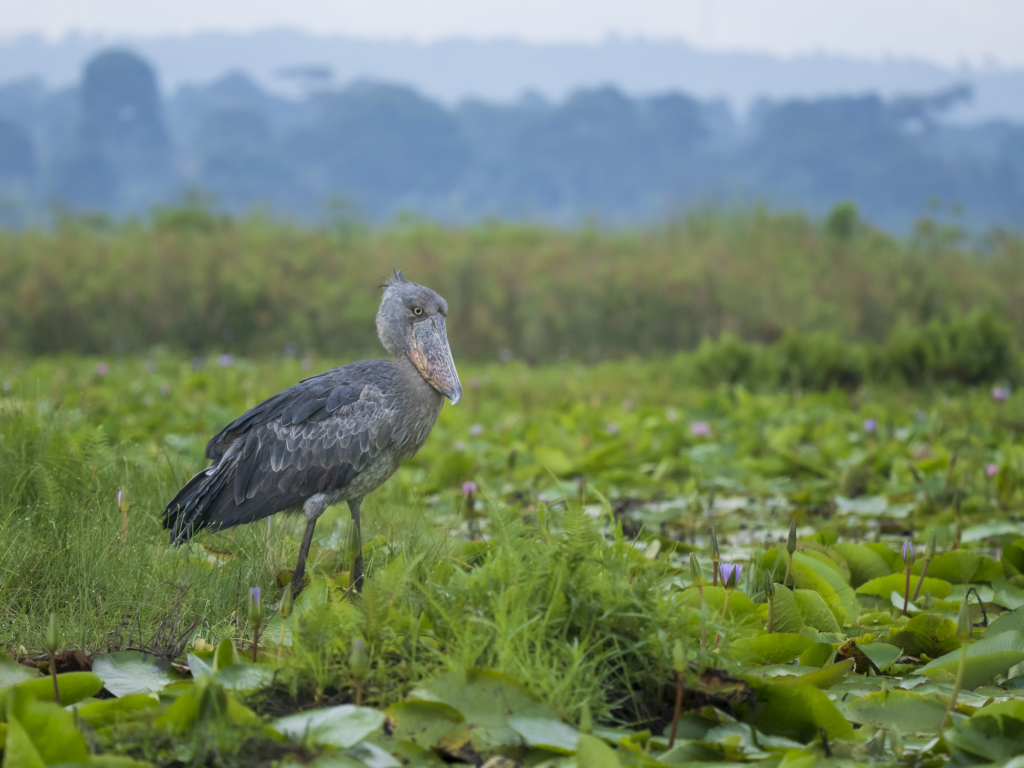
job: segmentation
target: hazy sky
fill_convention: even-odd
[[[539,42],[599,40],[610,34],[684,39],[703,48],[763,51],[786,55],[824,51],[861,57],[913,56],[955,66],[963,62],[980,65],[1024,66],[1024,45],[1020,45],[1024,21],[1024,0],[179,0],[157,3],[150,0],[0,0],[0,37],[37,33],[56,39],[74,31],[110,35],[175,35],[201,31],[250,31],[262,28],[288,26],[316,33],[381,38],[410,38],[424,42],[453,37],[487,38],[510,37]]]

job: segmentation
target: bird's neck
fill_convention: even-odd
[[[406,353],[402,351],[395,357],[395,365],[398,372],[402,388],[410,397],[439,405],[443,400],[443,396],[427,382]]]

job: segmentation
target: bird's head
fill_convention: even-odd
[[[429,384],[455,404],[461,399],[462,391],[446,335],[447,303],[440,295],[430,289],[405,279],[401,272],[396,271],[383,286],[385,290],[376,321],[379,338],[386,349],[397,358],[405,354]]]

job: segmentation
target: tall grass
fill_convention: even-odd
[[[158,211],[151,223],[110,224],[68,219],[51,231],[0,232],[0,351],[29,354],[69,351],[105,354],[149,350],[154,344],[198,352],[364,355],[379,353],[373,321],[381,281],[394,267],[441,292],[450,302],[449,334],[462,359],[492,360],[504,348],[527,360],[592,359],[672,352],[696,347],[702,339],[728,333],[746,341],[773,342],[787,333],[827,332],[842,342],[882,342],[900,327],[917,327],[936,319],[948,321],[981,307],[1004,319],[1019,337],[1024,331],[1024,240],[997,234],[969,246],[959,233],[924,222],[911,238],[897,239],[860,222],[844,227],[818,224],[799,215],[774,215],[759,211],[731,214],[706,213],[640,231],[557,230],[543,226],[491,223],[456,229],[405,219],[378,231],[343,222],[325,229],[309,229],[255,215],[241,220],[224,219],[198,208]]]

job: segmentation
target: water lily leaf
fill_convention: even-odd
[[[774,677],[774,681],[783,684],[793,684],[806,683],[823,690],[830,688],[845,679],[855,666],[855,660],[847,659],[842,661],[824,666],[820,669],[800,675]]]
[[[860,609],[854,591],[834,570],[801,552],[794,553],[792,573],[797,588],[815,590],[830,607],[838,611],[844,622],[849,623],[859,615]]]
[[[1002,580],[992,581],[993,597],[993,602],[1011,611],[1024,607],[1024,590],[1005,581]]]
[[[934,659],[958,649],[960,644],[957,634],[956,622],[937,614],[923,613],[914,617],[898,631],[890,630],[888,643],[902,649],[904,654],[916,657],[924,655]]]
[[[867,546],[849,543],[839,543],[832,546],[846,561],[850,570],[852,586],[857,587],[872,579],[888,576],[893,572],[887,561]]]
[[[873,579],[856,589],[856,593],[876,596],[887,600],[894,591],[902,598],[906,596],[906,573],[896,573],[885,577]],[[926,576],[920,594],[931,593],[933,597],[941,599],[950,595],[953,590],[952,584],[946,581]],[[916,590],[918,578],[912,575],[910,581],[910,590],[911,594]]]
[[[420,701],[407,701],[394,704],[385,711],[389,731],[396,740],[410,742],[426,749],[432,748],[442,736],[453,731],[465,722],[461,714],[453,708],[444,703]]]
[[[822,642],[815,642],[812,646],[808,647],[801,656],[800,661],[800,665],[823,667],[831,661],[835,653],[835,649],[830,643]]]
[[[967,648],[967,659],[995,652],[1024,652],[1024,633],[1016,629],[996,634],[970,644]],[[960,657],[959,649],[938,657],[916,671],[920,673],[932,668],[942,666],[950,662],[957,662]]]
[[[258,690],[267,686],[273,682],[275,674],[275,669],[265,664],[254,664],[250,662],[241,662],[219,669],[213,675],[214,679],[223,684],[225,688],[238,692]]]
[[[775,589],[774,606],[773,631],[781,633],[798,632],[804,625],[804,621],[797,603],[792,591],[781,585],[776,585]]]
[[[730,653],[739,660],[759,665],[787,663],[799,657],[806,649],[815,643],[812,639],[804,635],[796,633],[776,633],[737,639],[730,643]]]
[[[941,727],[947,707],[946,702],[937,697],[925,696],[908,691],[894,689],[867,695],[853,700],[846,704],[845,709],[847,715],[853,722],[877,728],[887,728],[895,726],[905,733],[937,733]]]
[[[975,655],[968,658],[965,663],[962,684],[964,688],[971,689],[992,682],[997,675],[1004,674],[1013,666],[1024,661],[1024,652],[1010,651],[998,651],[990,653]],[[955,678],[959,665],[959,660],[935,666],[930,666],[915,671],[937,681],[951,681]]]
[[[575,751],[580,735],[577,730],[554,718],[545,718],[512,716],[508,718],[509,726],[524,739],[529,746],[541,748],[559,754],[571,754]]]
[[[879,670],[883,670],[894,662],[903,655],[902,650],[898,647],[884,643],[871,643],[857,646]]]
[[[368,768],[401,768],[403,763],[378,746],[370,742],[361,742],[345,750],[344,754],[357,760]]]
[[[738,590],[733,590],[730,596],[727,617],[734,620],[746,616],[755,611],[757,606],[743,593]],[[705,604],[709,613],[720,617],[725,604],[725,589],[721,587],[705,586],[703,590]],[[701,598],[697,589],[692,587],[683,591],[681,598],[683,605],[695,608],[699,607]]]
[[[5,705],[8,730],[3,762],[4,768],[25,765],[51,765],[68,762],[87,762],[88,752],[85,740],[75,726],[73,714],[57,704],[37,700],[18,686],[9,689],[5,697]]]
[[[219,644],[214,655],[213,666],[214,672],[233,665],[239,663],[240,658],[234,645],[230,638],[224,638]]]
[[[994,703],[979,710],[968,719],[958,723],[943,734],[944,741],[953,749],[995,762],[1006,760],[1024,754],[1024,700]]]
[[[856,498],[846,498],[842,496],[835,496],[836,510],[841,514],[852,514],[869,517],[877,517],[885,514],[890,507],[886,496],[860,496]]]
[[[602,740],[596,737],[588,735],[581,735],[576,746],[576,766],[585,766],[589,768],[621,768],[621,763],[614,750]]]
[[[58,674],[57,679],[62,705],[67,706],[95,695],[103,688],[103,681],[94,672],[69,672]],[[51,677],[37,677],[0,690],[0,721],[4,720],[8,694],[12,691],[21,691],[32,699],[45,702],[54,702],[54,687]]]
[[[1024,607],[1013,610],[1000,616],[990,624],[985,633],[986,638],[1006,632],[1015,631],[1024,632]]]
[[[373,708],[346,705],[306,711],[275,720],[271,725],[277,732],[296,740],[307,738],[314,743],[344,748],[351,747],[365,740],[381,729],[385,720],[385,714]]]
[[[170,663],[160,658],[134,651],[122,651],[99,656],[93,663],[93,671],[101,678],[106,689],[118,697],[135,693],[158,692],[168,685],[181,679],[181,675],[171,667]]]
[[[794,594],[804,625],[811,627],[822,632],[840,632],[841,628],[832,612],[819,593],[813,590],[797,589]]]
[[[825,694],[812,685],[806,683],[791,685],[769,682],[753,676],[744,677],[755,693],[755,703],[752,709],[740,717],[765,733],[780,735],[806,743],[821,738],[820,731],[825,728],[829,739],[853,739],[853,730],[849,723]]]
[[[116,722],[131,719],[136,716],[160,705],[158,697],[153,693],[146,694],[129,694],[121,698],[95,701],[82,705],[76,708],[79,718],[95,729],[112,725]]]
[[[194,678],[203,675],[213,675],[213,667],[203,659],[195,654],[187,654],[187,663],[191,673]]]
[[[4,658],[0,658],[0,689],[8,687],[27,680],[38,679],[40,675],[39,671],[33,668],[26,667],[11,659]]]
[[[943,580],[954,584],[969,583],[981,564],[983,558],[980,554],[964,549],[958,549],[938,555],[930,562],[927,576]],[[919,574],[923,566],[923,561],[919,561],[915,565],[915,569]],[[912,588],[916,588],[916,578],[912,577]]]

